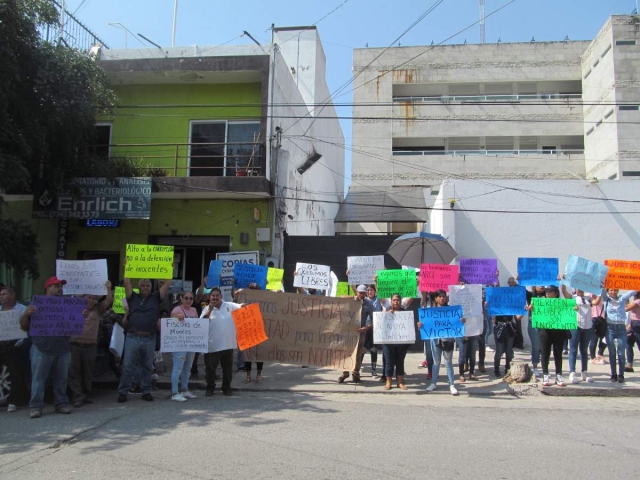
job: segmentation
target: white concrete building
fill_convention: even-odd
[[[592,42],[578,41],[401,47],[382,49],[355,49],[353,63],[355,72],[362,72],[354,86],[352,185],[345,204],[354,203],[367,196],[389,199],[414,210],[397,209],[381,221],[368,213],[370,208],[345,205],[338,214],[336,230],[340,232],[397,233],[420,230],[426,218],[419,208],[432,204],[444,179],[507,179],[556,180],[581,178],[618,179],[640,178],[640,140],[634,133],[640,120],[638,105],[640,98],[639,16],[612,16]]]

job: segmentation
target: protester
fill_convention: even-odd
[[[540,361],[541,349],[540,330],[533,327],[532,323],[531,312],[532,299],[544,297],[546,296],[546,290],[544,286],[535,286],[532,291],[526,290],[526,307],[529,312],[527,329],[531,345],[531,359],[534,376],[539,377],[538,365]]]
[[[256,362],[257,373],[255,380],[256,383],[261,383],[263,380],[262,374],[264,362]],[[244,362],[245,367],[246,375],[244,383],[250,383],[251,381],[252,362],[248,362]],[[247,287],[248,289],[257,290],[261,290],[260,286],[256,283],[250,283]]]
[[[522,331],[522,315],[514,315],[514,323],[515,333],[514,337],[513,348],[518,349],[524,349],[524,339]],[[513,277],[509,277],[507,283],[509,287],[513,287],[517,286],[517,280]]]
[[[593,334],[592,306],[593,296],[585,294],[582,290],[576,289],[574,294],[570,294],[563,283],[562,290],[565,298],[574,298],[576,302],[577,329],[571,331],[569,360],[570,370],[570,375],[569,379],[570,383],[575,384],[581,381],[591,382],[594,380],[587,375],[588,365],[589,361],[588,350]],[[578,348],[580,353],[581,369],[581,379],[576,374],[576,364]]]
[[[628,317],[629,323],[627,327],[629,340],[627,346],[627,364],[625,368],[625,372],[634,372],[633,365],[634,356],[633,347],[635,343],[640,350],[640,297],[637,293],[629,300],[631,300],[625,307]]]
[[[191,393],[188,388],[190,373],[194,357],[194,352],[173,352],[173,362],[171,379],[172,391],[172,401],[184,402],[188,399],[192,399],[197,398],[195,394]],[[181,304],[175,307],[171,312],[171,318],[177,318],[180,322],[184,322],[186,318],[199,318],[197,311],[193,306],[194,294],[190,292],[184,292],[181,297]],[[179,381],[183,389],[179,389]]]
[[[405,371],[404,368],[404,362],[409,346],[406,344],[384,344],[383,349],[385,360],[385,377],[386,379],[384,389],[389,391],[392,387],[392,379],[395,371],[397,383],[397,387],[403,390],[407,390],[404,380]],[[391,306],[386,310],[392,313],[399,311],[404,311],[405,309],[402,305],[402,297],[397,293],[392,295],[391,300]]]
[[[204,356],[206,371],[206,397],[213,396],[215,388],[215,374],[218,364],[221,364],[223,376],[222,383],[222,391],[225,396],[232,396],[231,386],[233,363],[233,352],[237,345],[235,325],[231,313],[242,307],[241,303],[223,302],[220,288],[214,287],[210,291],[209,304],[203,310],[201,317],[209,319],[209,331],[208,352]]]
[[[369,329],[366,334],[365,347],[369,349],[370,353],[371,361],[372,376],[377,377],[377,362],[379,346],[374,344],[373,339],[373,329]],[[377,296],[377,290],[376,285],[372,284],[367,286],[367,296],[364,302],[370,303],[372,312],[379,312],[383,311],[383,307]],[[381,381],[386,382],[384,367],[384,354],[383,356],[383,364]]]
[[[362,303],[361,312],[360,325],[358,329],[359,335],[356,356],[356,362],[351,372],[353,383],[361,383],[360,375],[360,371],[365,352],[365,342],[366,332],[373,329],[373,306],[371,302],[365,301],[367,293],[367,287],[364,285],[358,285],[356,291],[356,295],[354,299]],[[338,378],[338,383],[343,383],[349,376],[350,371],[343,371],[342,375]]]
[[[31,367],[32,377],[30,407],[30,419],[40,418],[45,405],[44,400],[45,384],[51,372],[53,377],[54,399],[55,413],[68,414],[72,412],[68,405],[67,388],[68,371],[71,359],[69,336],[38,336],[34,335],[30,337],[32,342],[31,351]],[[44,285],[46,296],[61,296],[63,287],[67,282],[54,276],[47,279]],[[20,318],[20,326],[25,331],[30,331],[31,317],[37,310],[36,305],[29,305]]]
[[[431,343],[429,339],[423,342],[424,359],[418,366],[418,368],[427,368],[427,379],[432,379],[433,361],[433,355],[431,349]],[[421,292],[421,301],[420,308],[429,308],[434,305],[434,301],[431,292]]]
[[[27,399],[22,398],[27,389],[29,364],[28,357],[28,350],[30,347],[30,340],[19,339],[21,340],[0,341],[0,364],[7,366],[11,381],[11,386],[7,398],[7,412],[14,412],[18,410],[18,405]],[[14,287],[3,285],[0,288],[0,311],[9,311],[16,310],[19,317],[24,313],[27,307],[21,304],[16,301],[16,291]]]
[[[625,358],[627,337],[626,328],[626,314],[625,307],[628,300],[638,292],[630,291],[619,297],[619,289],[603,289],[601,297],[592,302],[597,305],[604,301],[607,324],[607,332],[606,337],[609,350],[609,358],[611,375],[610,380],[613,382],[624,383]],[[616,360],[618,367],[618,373],[616,373]]]
[[[509,371],[511,362],[514,356],[513,349],[513,345],[515,334],[515,320],[513,316],[507,315],[493,316],[493,327],[495,343],[494,366],[494,377],[499,378],[503,376],[500,370],[501,356],[505,354],[505,374]]]
[[[97,351],[97,342],[103,314],[113,304],[113,294],[111,282],[107,281],[105,285],[107,296],[101,300],[95,295],[85,295],[87,303],[83,335],[70,337],[71,359],[68,377],[68,383],[74,407],[78,408],[87,403],[93,403],[91,395],[94,369]]]
[[[170,280],[165,281],[156,293],[152,293],[152,282],[148,279],[143,279],[138,282],[139,294],[134,291],[130,279],[125,277],[123,281],[127,303],[127,314],[123,319],[123,328],[127,329],[125,341],[123,367],[119,387],[118,403],[123,403],[127,401],[127,397],[131,387],[136,368],[139,364],[141,368],[140,379],[140,388],[143,401],[154,401],[151,392],[151,381],[153,373],[153,365],[156,343],[157,322],[159,317],[161,304],[165,301],[171,282]]]

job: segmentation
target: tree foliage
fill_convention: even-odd
[[[90,56],[62,44],[53,44],[45,41],[38,35],[38,27],[55,26],[58,19],[57,10],[49,0],[0,0],[0,106],[0,193],[29,193],[35,179],[42,179],[49,190],[54,192],[65,185],[70,178],[90,176],[114,176],[113,168],[109,163],[90,154],[90,146],[94,140],[96,115],[107,112],[115,106],[116,98],[105,73]],[[35,236],[26,223],[21,223],[8,219],[5,214],[0,221],[0,262],[21,272],[29,271],[34,277],[38,275]]]

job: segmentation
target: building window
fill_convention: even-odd
[[[591,69],[589,69],[586,73],[583,78],[586,80],[590,75],[591,73]]]
[[[616,180],[618,176],[617,173],[614,174],[608,177],[608,180]]]
[[[637,105],[623,105],[619,106],[619,108],[620,111],[637,111],[639,110],[639,106]]]
[[[593,134],[594,128],[595,127],[591,127],[591,128],[587,130],[586,135],[587,136],[589,136],[592,132]]]
[[[110,153],[112,123],[100,123],[95,125],[94,141],[92,146],[90,147],[90,151],[95,157],[104,158],[108,158]]]
[[[607,119],[614,113],[614,109],[610,109],[612,110],[609,110],[609,113],[608,111],[604,118]]]
[[[616,40],[615,44],[618,46],[636,45],[636,40]]]
[[[640,177],[640,171],[623,171],[622,174],[622,176],[627,177]]]
[[[594,68],[596,68],[599,64],[599,60],[598,58],[592,66]]]
[[[610,43],[605,50],[601,55],[601,58],[605,58],[603,57],[611,50],[612,46]]]

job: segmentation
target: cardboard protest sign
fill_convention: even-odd
[[[282,282],[284,275],[284,269],[272,268],[268,268],[267,277],[267,283],[266,290],[278,290],[278,291],[282,289]]]
[[[126,257],[125,278],[168,279],[173,278],[174,246],[151,245],[131,244],[126,244]]]
[[[294,287],[307,288],[322,290],[328,289],[330,285],[330,266],[302,263],[296,263],[296,271],[293,284]]]
[[[605,288],[610,289],[608,288],[623,290],[640,290],[640,262],[623,260],[607,259],[604,264],[610,268],[605,279]]]
[[[463,315],[466,320],[465,327],[465,336],[470,336],[481,335],[483,328],[483,324],[482,289],[482,285],[451,285],[449,293],[449,306],[461,305],[463,309]]]
[[[355,292],[354,292],[352,287],[347,283],[349,282],[338,282],[337,287],[336,295],[337,297],[346,296],[355,296]]]
[[[257,302],[241,308],[232,312],[232,316],[235,324],[238,348],[243,351],[256,346],[268,340],[264,328],[264,321],[260,311],[260,307]]]
[[[86,260],[64,260],[58,259],[56,262],[56,275],[59,279],[68,281],[63,287],[63,293],[66,295],[73,294],[75,295],[86,294],[102,296],[107,294],[105,284],[108,280],[107,265],[106,259]]]
[[[433,292],[442,289],[448,292],[450,285],[457,285],[459,282],[459,269],[457,265],[427,264],[421,264],[420,269],[420,290],[424,292]]]
[[[239,263],[234,266],[234,288],[238,289],[241,288],[247,288],[250,283],[257,283],[261,289],[266,289],[268,267],[259,265],[241,264]]]
[[[268,340],[243,352],[246,361],[256,361],[294,364],[318,367],[325,367],[343,371],[352,370],[355,366],[359,333],[361,303],[356,300],[312,295],[304,295],[246,289],[239,293],[237,302],[242,303],[259,303],[265,330]]]
[[[27,333],[20,328],[19,320],[21,315],[21,311],[15,308],[10,310],[4,310],[0,311],[0,341],[13,340],[27,338]]]
[[[221,260],[211,260],[209,266],[207,277],[206,288],[219,287],[221,282],[221,277],[222,273],[223,263]]]
[[[126,296],[126,292],[124,287],[118,287],[120,286],[114,288],[114,299],[112,307],[113,311],[119,314],[124,314],[125,310],[123,304],[123,300]],[[133,291],[139,294],[139,289],[134,287]]]
[[[609,270],[609,267],[571,254],[566,264],[564,278],[561,283],[568,285],[573,288],[582,290],[586,292],[600,295],[605,279]]]
[[[235,265],[239,263],[242,264],[255,265],[259,265],[259,253],[256,251],[243,251],[239,252],[216,253],[216,259],[222,262],[222,270],[220,276],[220,288],[224,301],[233,301],[232,296],[233,276]]]
[[[457,338],[465,336],[465,325],[462,321],[463,316],[463,310],[461,306],[447,306],[441,307],[423,308],[419,309],[419,321],[423,324],[420,328],[421,339],[424,340],[448,338]]]
[[[165,353],[178,352],[194,352],[207,353],[208,349],[209,323],[208,319],[190,318],[185,318],[183,322],[176,318],[162,318],[160,335],[161,347],[160,351]]]
[[[519,278],[518,283],[522,286],[546,286],[553,285],[558,286],[559,262],[558,258],[519,257],[518,260],[518,272]]]
[[[460,281],[461,281],[467,284],[490,285],[494,285],[498,283],[497,266],[497,259],[493,258],[461,258],[459,262],[460,266]]]
[[[368,284],[373,284],[377,271],[384,270],[384,258],[383,254],[378,256],[355,256],[347,257],[348,279],[348,283],[351,285]]]
[[[397,293],[404,297],[414,298],[417,294],[417,285],[416,274],[414,269],[408,270],[381,270],[377,272],[377,294],[379,298],[390,298],[393,294]]]
[[[540,297],[538,298],[532,298],[532,304],[533,308],[531,314],[532,328],[571,330],[577,329],[577,313],[575,309],[576,303],[575,299],[549,298]]]
[[[412,344],[416,341],[414,322],[414,314],[410,311],[399,311],[389,312],[373,312],[373,338],[374,344]]]
[[[82,313],[86,308],[88,299],[84,298],[59,296],[34,296],[31,303],[36,306],[36,312],[31,316],[30,329],[30,335],[35,336],[81,336],[84,329],[85,318]]]
[[[516,315],[524,315],[528,312],[525,310],[526,300],[526,288],[519,286],[513,287],[487,287],[485,291],[486,292],[487,312],[489,316]]]

